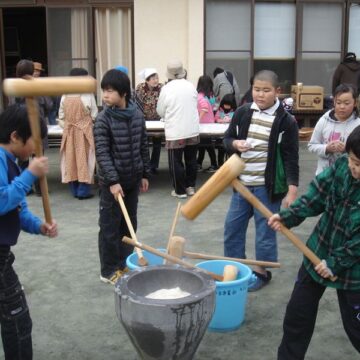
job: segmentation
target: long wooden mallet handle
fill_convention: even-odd
[[[181,203],[179,202],[178,202],[174,218],[171,226],[169,238],[168,243],[166,248],[166,252],[169,253],[170,248],[171,240],[174,234],[176,225],[179,217],[181,207]],[[166,259],[164,259],[164,264],[167,264]]]
[[[191,264],[176,257],[160,251],[148,245],[137,242],[125,236],[124,236],[122,240],[126,243],[142,249],[154,254],[167,260],[173,263],[189,268],[197,268],[197,267]],[[209,274],[214,279],[218,281],[223,281],[223,276],[210,272],[207,271],[200,268],[198,268],[205,272]]]
[[[245,259],[228,257],[224,256],[212,255],[201,253],[194,252],[184,251],[183,255],[186,257],[193,259],[215,260],[226,260],[238,262],[248,265],[260,266],[264,267],[273,268],[280,268],[281,264],[279,262],[257,261],[259,260]]]
[[[135,232],[130,218],[128,213],[123,199],[120,193],[118,196],[118,200],[124,217],[130,233],[132,239],[137,243],[138,243],[137,237]],[[144,266],[148,265],[148,261],[145,258],[140,248],[139,247],[135,247],[136,252],[138,257],[138,263],[140,266]]]
[[[25,79],[17,78],[13,78],[5,79],[3,83],[4,94],[8,96],[25,97],[48,96],[59,96],[64,94],[79,93],[77,94],[86,93],[94,93],[96,90],[96,80],[90,76],[69,76],[67,77],[49,77]]]
[[[232,186],[254,207],[266,218],[269,219],[273,214],[267,207],[242,184],[239,180],[236,179],[232,181]],[[322,260],[315,255],[293,232],[283,225],[281,225],[280,232],[286,236],[316,267]],[[334,281],[338,278],[335,276],[330,278],[331,281]]]
[[[215,255],[203,254],[204,253],[190,252],[185,250],[186,239],[180,236],[172,236],[169,242],[169,249],[168,253],[179,258],[187,257],[193,259],[216,260],[223,260],[234,261],[242,263],[248,265],[254,265],[267,267],[278,268],[280,267],[280,263],[276,262],[259,261],[250,259],[244,259],[228,257]]]
[[[35,148],[35,156],[39,157],[43,156],[42,141],[41,136],[39,116],[38,103],[36,99],[32,97],[27,97],[25,101],[26,101],[26,105],[30,124],[32,136],[34,142]],[[46,176],[39,177],[39,182],[40,186],[45,220],[47,224],[52,224],[52,217],[49,198],[47,180]]]
[[[229,186],[232,181],[240,175],[245,165],[243,161],[237,154],[233,154],[220,168],[215,174],[211,176],[207,182],[181,207],[181,214],[188,219],[193,220],[226,188]]]

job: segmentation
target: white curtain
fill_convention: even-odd
[[[241,2],[232,0],[225,0],[221,1],[217,0],[208,0],[206,3],[206,51],[217,50],[250,50],[251,28],[251,1],[245,1]]]
[[[358,4],[352,4],[350,10],[349,32],[349,34],[348,51],[356,53],[358,60],[360,56],[360,20],[359,22],[360,16],[360,5]]]
[[[118,65],[126,66],[129,70],[129,76],[132,72],[131,65],[131,9],[109,8],[97,8],[95,11],[95,41],[96,65],[96,76],[98,80],[97,98],[99,106],[101,103],[101,89],[100,87],[101,79],[106,71]]]
[[[342,15],[342,4],[318,4],[304,3],[303,22],[302,45],[302,51],[316,51],[314,52],[323,51],[330,51],[341,52]]]
[[[71,9],[71,52],[73,60],[72,61],[72,67],[81,67],[89,70],[88,57],[88,32],[87,9]]]
[[[286,58],[291,59],[295,58],[295,31],[296,9],[295,4],[255,4],[255,23],[254,46],[254,58]]]
[[[63,76],[68,75],[72,67],[82,67],[91,72],[93,63],[91,49],[92,36],[89,27],[90,8],[47,8],[48,37],[48,45],[49,75],[54,76]]]

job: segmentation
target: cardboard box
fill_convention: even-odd
[[[296,85],[291,85],[291,96],[294,100],[294,110],[322,110],[324,102],[324,88],[320,86],[303,86],[300,82]]]

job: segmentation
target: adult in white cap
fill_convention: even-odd
[[[167,65],[167,75],[169,82],[162,88],[157,106],[157,111],[164,122],[166,145],[168,151],[169,169],[174,189],[170,195],[179,198],[185,198],[194,194],[197,172],[197,163],[196,159],[199,140],[199,116],[197,108],[197,92],[193,84],[186,80],[186,72],[181,61],[177,60],[172,60]]]
[[[138,73],[139,77],[144,81],[136,86],[136,97],[141,106],[146,121],[159,121],[160,117],[157,113],[156,108],[160,93],[163,84],[159,83],[159,77],[156,68],[146,68]],[[158,170],[161,150],[162,139],[161,135],[160,137],[153,136],[152,139],[152,144],[153,144],[150,162],[151,170],[151,174],[157,174]]]

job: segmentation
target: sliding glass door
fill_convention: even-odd
[[[63,76],[68,75],[72,67],[82,67],[89,71],[90,75],[94,75],[93,49],[92,45],[93,43],[91,27],[91,8],[47,8],[47,24],[48,46],[49,75],[54,76]]]

